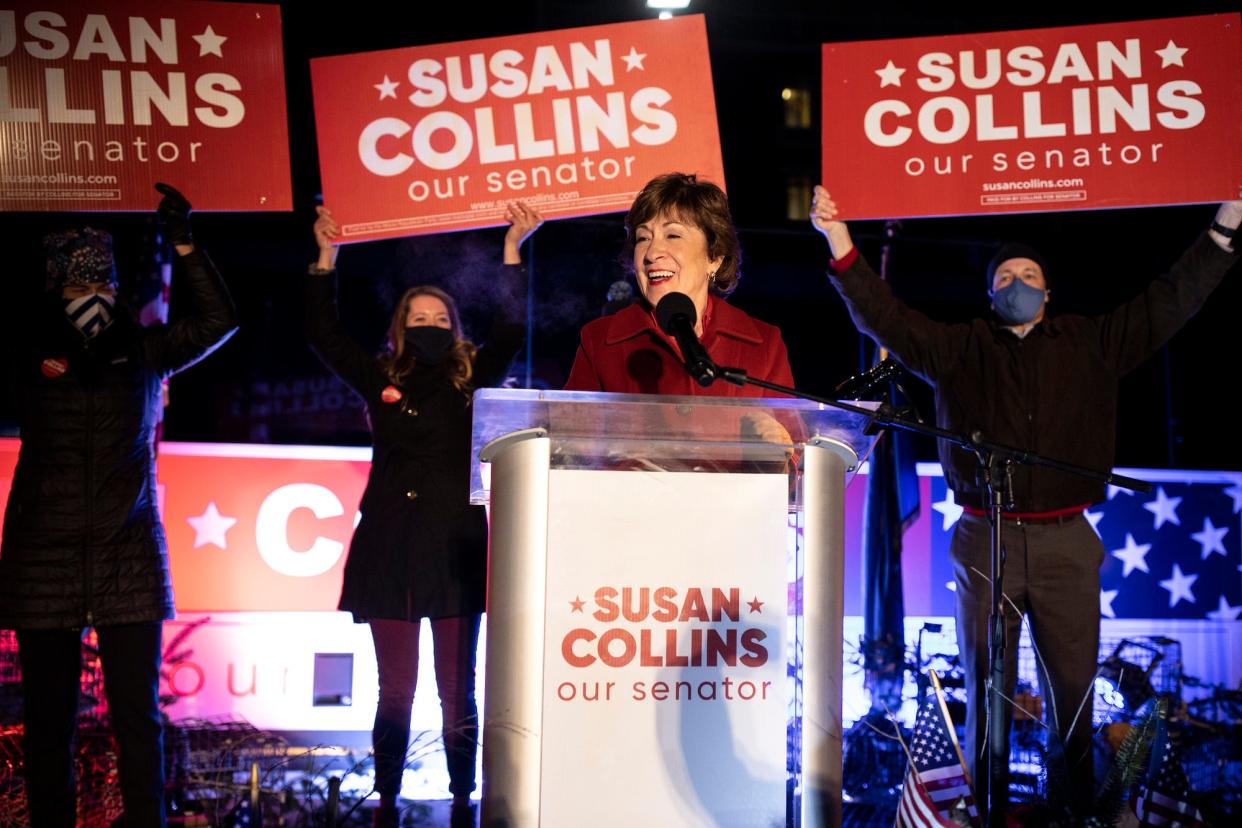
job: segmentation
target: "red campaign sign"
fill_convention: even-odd
[[[823,180],[846,217],[858,219],[1125,207],[1222,201],[1238,197],[1242,179],[1242,16],[1236,13],[1137,22],[927,38],[829,44],[823,46]]]
[[[693,14],[665,21],[653,20],[314,59],[311,65],[321,172],[326,204],[334,211],[347,242],[499,225],[507,202],[522,199],[549,217],[581,216],[628,209],[637,191],[653,176],[675,170],[695,172],[723,186],[723,174],[704,18]]]
[[[151,185],[158,180],[175,185],[201,210],[288,210],[292,207],[280,14],[277,6],[259,4],[117,0],[95,5],[53,0],[0,11],[0,211],[149,211],[160,199]]]

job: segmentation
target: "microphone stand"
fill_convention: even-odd
[[[967,434],[940,428],[903,417],[887,402],[872,410],[800,391],[793,388],[750,377],[743,369],[716,366],[716,377],[739,386],[751,385],[868,417],[865,434],[874,434],[885,427],[929,436],[959,447],[975,455],[979,469],[979,478],[987,492],[988,515],[991,527],[991,608],[988,630],[989,675],[986,683],[988,757],[982,768],[982,786],[987,792],[979,799],[981,822],[989,828],[1002,828],[1006,825],[1009,730],[1003,696],[1006,647],[1003,623],[1003,577],[1005,557],[1002,539],[1002,512],[1013,506],[1012,469],[1015,464],[1046,467],[1133,491],[1151,493],[1152,483],[1080,466],[989,440],[978,430]]]

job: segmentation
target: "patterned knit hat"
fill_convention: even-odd
[[[88,227],[50,234],[43,239],[47,260],[47,291],[60,290],[65,287],[104,282],[115,289],[117,285],[112,239],[108,233]]]

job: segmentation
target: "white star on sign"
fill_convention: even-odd
[[[874,70],[881,80],[880,87],[882,88],[891,85],[901,87],[900,77],[907,70],[897,67],[890,58],[884,68],[878,70]]]
[[[203,514],[197,517],[188,517],[187,521],[195,531],[194,549],[209,544],[213,544],[222,549],[227,549],[226,532],[237,522],[236,518],[221,515],[213,501],[208,504]]]
[[[1171,498],[1167,497],[1162,487],[1158,487],[1156,500],[1143,504],[1143,508],[1153,513],[1155,521],[1154,529],[1159,529],[1166,521],[1180,526],[1180,521],[1176,513],[1177,508],[1183,499],[1179,497]]]
[[[1178,565],[1174,563],[1172,576],[1168,579],[1160,581],[1160,586],[1170,592],[1169,607],[1173,607],[1183,599],[1193,604],[1196,602],[1191,588],[1198,576],[1193,574],[1189,575],[1183,574]]]
[[[1230,606],[1223,595],[1220,595],[1218,609],[1214,611],[1210,611],[1206,613],[1207,617],[1212,620],[1223,621],[1234,621],[1239,619],[1239,615],[1242,614],[1242,605],[1236,606]]]
[[[1229,531],[1228,527],[1218,528],[1213,526],[1209,518],[1205,517],[1203,531],[1196,533],[1192,533],[1191,537],[1201,545],[1201,559],[1205,559],[1213,553],[1218,553],[1223,556],[1227,555],[1223,542],[1223,538]]]
[[[1099,536],[1098,524],[1104,515],[1104,511],[1094,512],[1087,510],[1083,514],[1090,524],[1092,529],[1096,532],[1097,536]]]
[[[1136,544],[1131,534],[1127,533],[1125,546],[1121,549],[1112,551],[1111,554],[1124,562],[1123,577],[1127,577],[1134,569],[1139,569],[1144,572],[1151,573],[1144,558],[1151,548],[1151,544]]]
[[[1173,65],[1184,67],[1183,58],[1184,54],[1189,50],[1185,47],[1178,47],[1173,40],[1169,40],[1168,44],[1162,49],[1153,52],[1161,58],[1161,69]]]
[[[224,36],[217,35],[212,28],[209,24],[202,34],[191,36],[198,43],[200,48],[199,57],[211,54],[223,58],[221,46],[228,38]]]
[[[1102,616],[1110,618],[1115,618],[1116,616],[1112,606],[1113,601],[1119,593],[1119,590],[1101,590],[1100,595],[1100,611]]]
[[[964,511],[963,507],[956,504],[953,490],[949,489],[946,493],[946,499],[933,504],[933,509],[943,515],[943,523],[942,528],[945,532],[952,527],[960,518]]]
[[[621,57],[626,64],[626,69],[627,73],[636,69],[646,71],[643,62],[647,53],[637,53],[636,47],[632,46],[629,52]]]
[[[390,80],[389,76],[385,74],[382,83],[372,85],[380,92],[379,101],[389,97],[396,99],[396,92],[399,82]]]

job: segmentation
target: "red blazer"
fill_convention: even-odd
[[[688,375],[675,342],[659,330],[651,312],[641,301],[611,315],[593,321],[582,328],[580,344],[565,390],[653,394],[736,397],[785,396],[749,385],[742,387],[721,381],[703,388]],[[755,319],[715,297],[710,297],[702,340],[711,358],[719,365],[744,369],[753,377],[792,387],[793,380],[785,345],[776,327]]]

